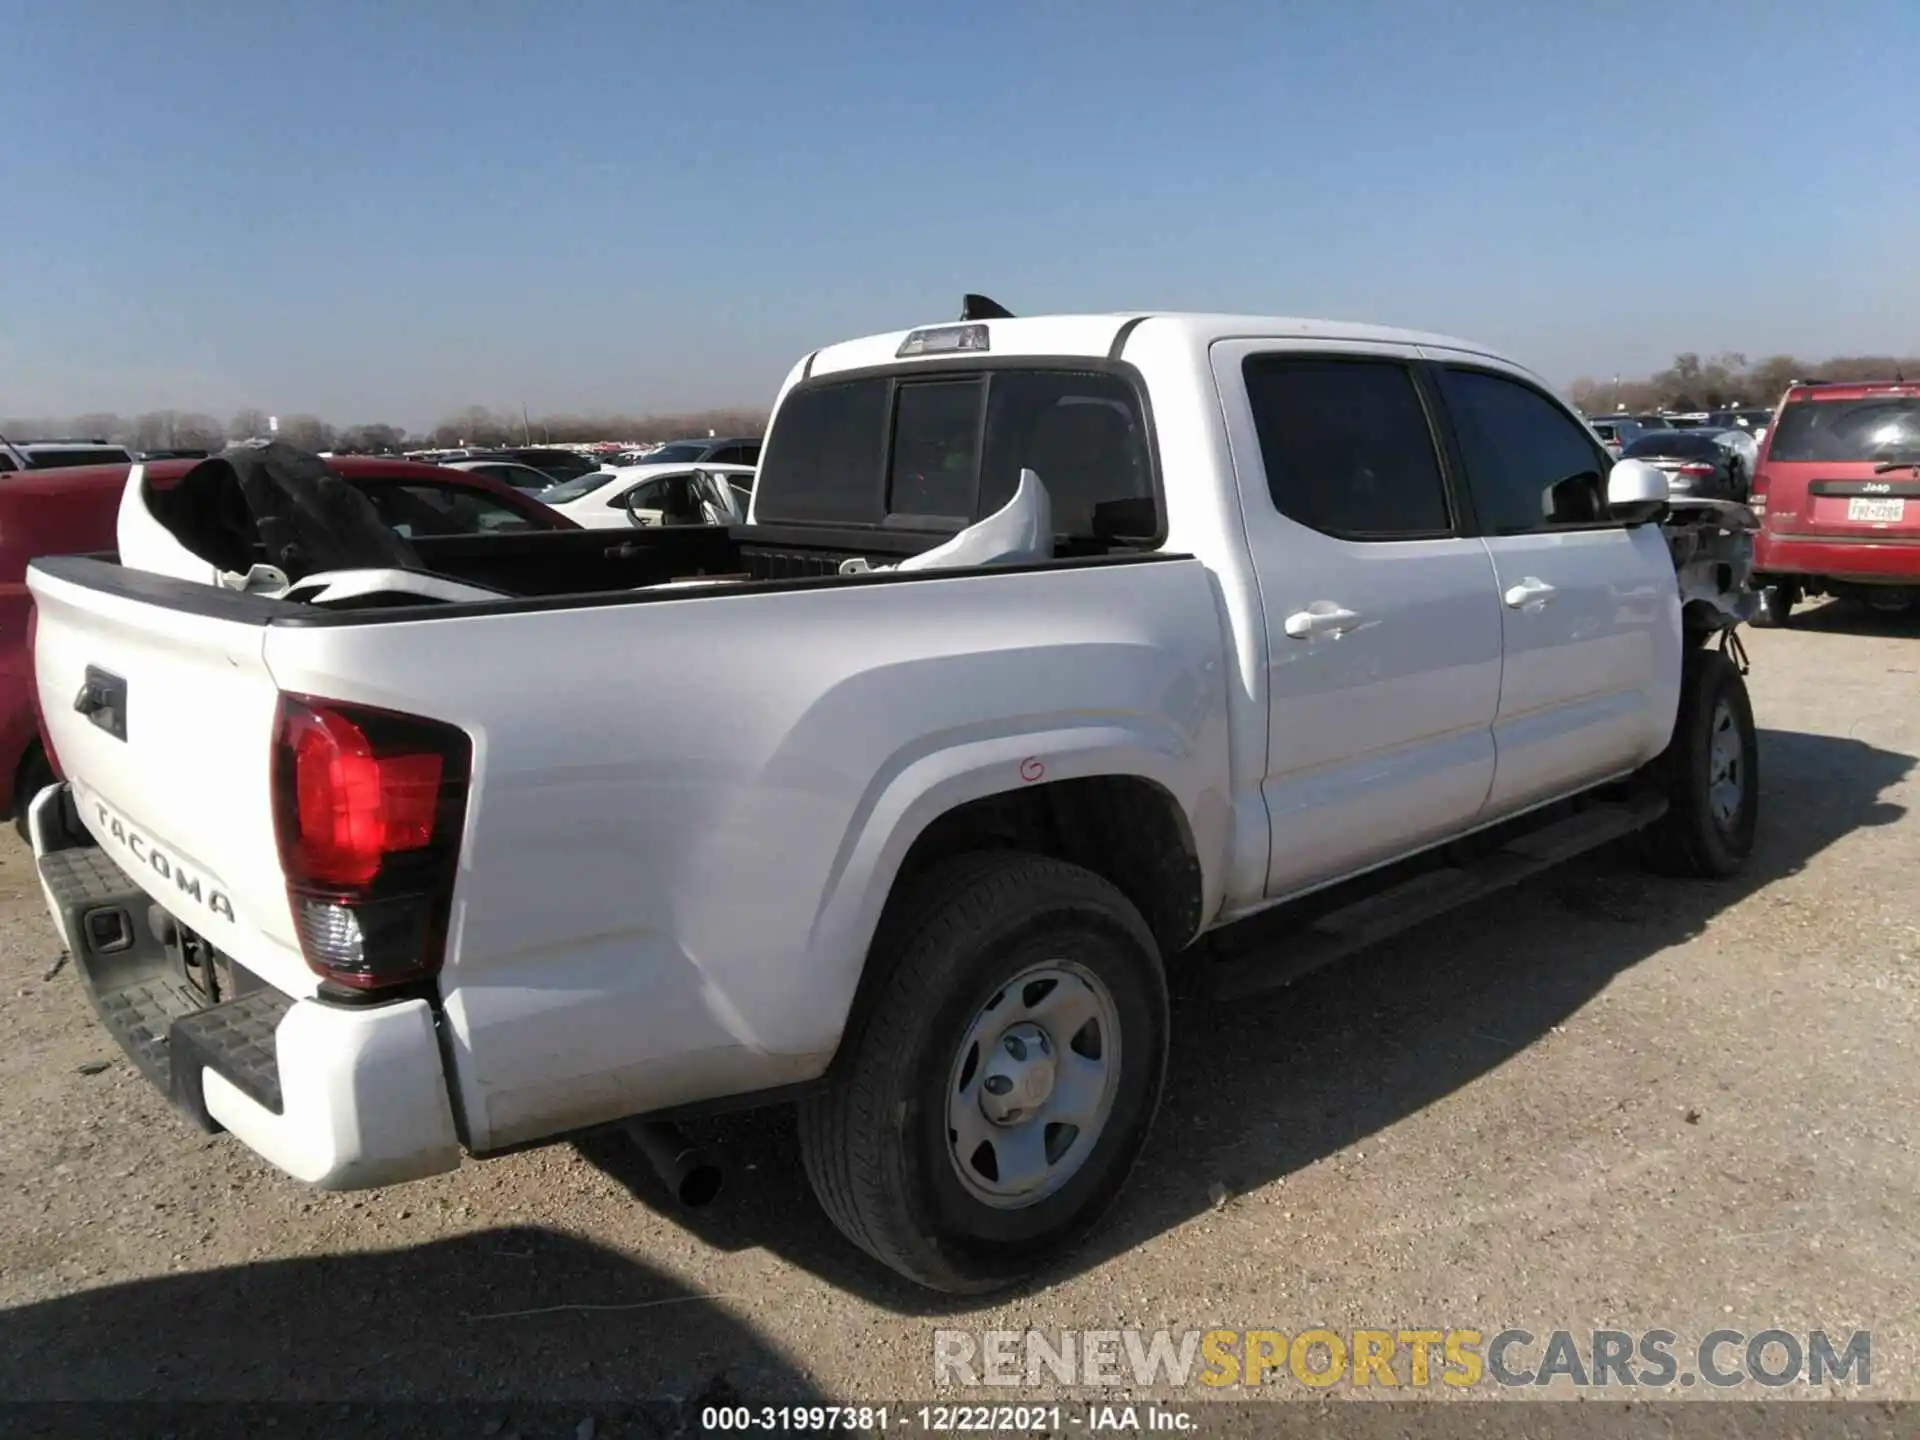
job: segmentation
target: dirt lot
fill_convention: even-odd
[[[380,1193],[320,1196],[280,1177],[229,1140],[193,1134],[114,1050],[57,957],[27,855],[7,836],[0,862],[0,952],[9,996],[0,1037],[0,1397],[546,1397],[570,1402],[789,1386],[848,1403],[931,1395],[934,1327],[1408,1327],[1673,1330],[1688,1344],[1715,1329],[1873,1330],[1873,1397],[1920,1397],[1920,1176],[1911,1117],[1920,1112],[1920,817],[1920,625],[1827,608],[1748,639],[1763,752],[1762,846],[1748,877],[1721,887],[1652,880],[1617,858],[1550,877],[1257,1003],[1181,1011],[1170,1092],[1153,1145],[1114,1226],[1045,1289],[993,1306],[940,1307],[868,1266],[838,1240],[806,1191],[786,1116],[739,1118],[705,1127],[732,1160],[728,1190],[711,1210],[676,1215],[618,1144],[560,1145]]]

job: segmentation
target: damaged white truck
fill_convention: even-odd
[[[274,452],[213,460],[187,498],[130,482],[120,556],[36,561],[38,698],[60,776],[30,810],[49,907],[103,1022],[185,1113],[318,1187],[382,1186],[588,1127],[627,1122],[643,1137],[704,1107],[797,1104],[808,1178],[838,1227],[879,1261],[927,1287],[977,1292],[1022,1280],[1055,1260],[1109,1209],[1147,1139],[1165,1076],[1170,983],[1243,995],[1570,857],[1631,835],[1664,871],[1724,877],[1749,857],[1757,825],[1757,745],[1734,628],[1751,613],[1749,511],[1670,496],[1659,470],[1610,460],[1594,432],[1532,373],[1471,343],[1397,330],[1283,319],[1151,314],[1017,318],[971,297],[962,321],[830,345],[797,364],[778,398],[746,524],[395,541],[374,538],[341,499],[274,509]],[[187,563],[151,559],[156,524]]]

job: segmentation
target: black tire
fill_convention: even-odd
[[[1681,694],[1673,737],[1666,751],[1650,767],[1650,779],[1669,801],[1667,813],[1643,836],[1643,857],[1650,868],[1664,874],[1696,878],[1727,878],[1742,869],[1755,845],[1759,805],[1757,738],[1748,693],[1738,667],[1720,650],[1694,650],[1684,656]],[[1727,754],[1735,753],[1736,772],[1721,774]],[[1723,780],[1732,786],[1731,792],[1715,788]]]
[[[1160,1100],[1168,1056],[1168,994],[1158,947],[1136,908],[1108,882],[1079,867],[1024,852],[974,853],[937,866],[893,897],[870,953],[898,959],[859,1032],[847,1037],[846,1069],[832,1087],[800,1105],[800,1136],[808,1178],[825,1211],[847,1237],[883,1264],[922,1286],[947,1293],[976,1294],[1019,1283],[1086,1239],[1116,1199],[1144,1147]],[[1119,1034],[1111,1106],[1085,1158],[1058,1191],[1018,1208],[996,1208],[969,1191],[949,1147],[948,1089],[964,1039],[1023,970],[1047,962],[1069,963],[1096,977],[1112,1002]]]
[[[1759,608],[1754,618],[1754,624],[1768,628],[1783,628],[1788,625],[1790,616],[1798,597],[1791,586],[1773,583],[1762,588],[1759,593]]]
[[[35,741],[23,758],[15,782],[13,802],[13,825],[22,841],[31,844],[31,837],[28,827],[28,807],[41,790],[57,778],[40,745]]]

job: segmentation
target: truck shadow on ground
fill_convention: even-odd
[[[112,1285],[0,1312],[0,1403],[11,1435],[26,1418],[10,1409],[24,1402],[88,1402],[41,1419],[57,1422],[45,1433],[208,1434],[248,1418],[228,1409],[196,1410],[198,1402],[329,1402],[274,1415],[270,1433],[575,1435],[583,1419],[595,1414],[600,1435],[697,1432],[706,1405],[742,1403],[824,1404],[801,1371],[737,1317],[740,1304],[698,1294],[623,1255],[555,1231],[517,1227],[482,1231],[411,1248],[258,1263]],[[186,1408],[165,1417],[146,1408],[117,1413],[95,1402],[169,1403]],[[398,1402],[441,1402],[447,1408],[400,1412]],[[265,1433],[259,1416],[237,1433]]]
[[[1879,611],[1865,604],[1847,600],[1829,600],[1812,608],[1795,612],[1789,622],[1790,628],[1809,632],[1843,634],[1864,637],[1920,638],[1920,605],[1902,611]]]
[[[1667,880],[1643,873],[1627,845],[1577,861],[1276,991],[1231,1005],[1194,999],[1176,1007],[1170,1076],[1155,1135],[1112,1224],[1041,1284],[1104,1262],[1203,1211],[1214,1182],[1240,1194],[1285,1176],[1411,1115],[1508,1061],[1586,1004],[1617,975],[1657,952],[1699,936],[1713,916],[1800,869],[1843,835],[1899,820],[1906,808],[1881,796],[1912,773],[1917,759],[1843,736],[1761,730],[1762,822],[1757,852],[1741,877],[1718,883]],[[761,1247],[889,1310],[922,1316],[981,1309],[979,1301],[946,1301],[894,1278],[845,1243],[810,1197],[788,1111],[706,1120],[688,1131],[726,1154],[730,1187],[709,1210],[675,1210],[639,1156],[612,1135],[583,1140],[581,1152],[647,1204],[724,1250]]]

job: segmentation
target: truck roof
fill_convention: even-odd
[[[956,329],[961,323],[983,327],[988,332],[991,355],[1108,357],[1121,333],[1149,322],[1156,331],[1169,330],[1196,348],[1235,337],[1265,337],[1356,341],[1442,348],[1471,353],[1522,369],[1514,360],[1475,342],[1433,333],[1354,322],[1311,318],[1179,312],[1142,311],[1099,314],[1060,314],[959,322],[943,321],[837,343],[816,351],[804,372],[813,375],[898,363],[902,344],[916,331]],[[924,358],[936,361],[979,351],[929,352]]]

